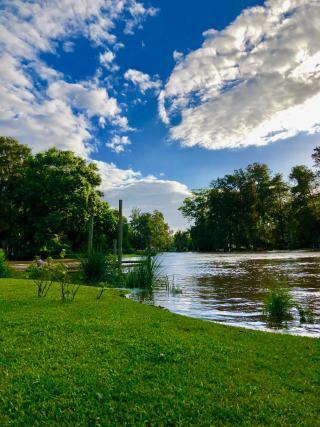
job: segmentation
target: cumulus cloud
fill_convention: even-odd
[[[132,18],[126,21],[126,23],[124,31],[126,34],[133,34],[134,32],[134,28],[136,27],[140,28],[141,26],[142,21],[144,20],[146,16],[154,16],[158,13],[159,9],[154,7],[147,7],[147,8],[141,3],[134,1],[132,1],[130,7],[129,5],[129,10]]]
[[[146,91],[151,90],[159,91],[161,87],[161,81],[156,77],[151,78],[148,74],[142,72],[134,69],[128,69],[124,75],[124,78],[132,83],[139,88],[140,91],[144,94]]]
[[[130,129],[126,118],[121,115],[121,110],[115,98],[111,97],[99,81],[99,75],[87,82],[68,82],[62,73],[48,66],[41,58],[42,53],[56,53],[59,46],[66,52],[71,53],[75,46],[74,39],[79,36],[85,37],[95,46],[112,46],[116,50],[123,46],[113,33],[118,21],[131,22],[130,26],[140,25],[147,16],[153,16],[153,8],[146,8],[136,0],[53,0],[46,2],[39,0],[27,2],[23,0],[2,0],[0,6],[0,131],[3,135],[13,135],[36,150],[44,149],[54,145],[63,149],[70,149],[87,158],[95,146],[91,142],[94,131],[94,123],[91,118],[97,116],[99,125],[103,126],[108,122],[122,130]],[[113,60],[111,49],[107,48],[100,58],[104,65]]]
[[[318,113],[320,106],[320,4],[318,0],[269,0],[262,6],[253,7],[244,11],[235,21],[222,31],[210,30],[204,33],[205,40],[201,48],[189,54],[177,63],[164,88],[159,94],[159,113],[164,123],[170,124],[173,117],[178,124],[171,127],[170,132],[172,139],[181,141],[184,146],[198,145],[210,149],[235,148],[253,145],[263,145],[294,136],[301,132],[311,134],[320,131],[320,118]]]
[[[110,50],[106,50],[103,54],[100,54],[99,59],[101,64],[109,66],[109,64],[113,62],[115,58],[115,54],[111,51]]]
[[[116,135],[111,138],[110,142],[106,143],[106,146],[116,153],[118,154],[124,151],[128,145],[131,145],[131,142],[128,136],[122,136]]]
[[[104,198],[114,207],[118,207],[118,200],[122,198],[124,205],[124,215],[129,216],[133,207],[138,207],[145,212],[151,212],[156,209],[163,212],[165,219],[173,230],[184,229],[188,227],[188,223],[182,216],[178,210],[184,199],[190,195],[188,188],[183,184],[177,181],[163,180],[158,179],[153,176],[142,177],[142,174],[131,169],[119,169],[114,164],[96,161],[102,178],[101,190],[104,192]]]

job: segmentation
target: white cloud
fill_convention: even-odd
[[[113,62],[115,58],[115,54],[111,51],[110,50],[106,50],[103,54],[100,54],[99,59],[101,64],[104,65],[108,65]]]
[[[94,116],[109,117],[115,117],[120,111],[115,98],[110,98],[106,90],[102,88],[97,87],[91,83],[69,83],[59,80],[51,84],[50,85],[47,92],[52,99],[59,99],[80,110],[84,110],[89,118]]]
[[[48,66],[41,58],[42,52],[55,54],[59,45],[66,52],[71,52],[74,48],[74,40],[79,36],[88,38],[93,45],[103,45],[107,48],[101,59],[111,61],[110,50],[107,46],[112,44],[116,50],[124,46],[117,39],[113,32],[118,21],[131,21],[132,28],[136,25],[140,26],[145,18],[152,15],[150,7],[135,11],[132,7],[140,7],[138,2],[131,0],[52,0],[48,2],[37,0],[28,2],[21,0],[2,0],[0,9],[0,133],[16,137],[36,150],[46,149],[50,146],[72,150],[87,158],[95,147],[91,142],[94,132],[93,117],[98,117],[99,126],[105,126],[106,120],[122,130],[130,130],[127,119],[121,115],[120,108],[115,98],[111,97],[99,81],[99,73],[91,81],[81,82],[66,82],[62,73]]]
[[[67,53],[72,53],[74,51],[75,47],[75,43],[71,41],[67,41],[63,43],[63,50]]]
[[[133,207],[138,207],[145,212],[151,212],[156,209],[163,212],[165,219],[173,230],[188,228],[188,223],[177,209],[182,205],[183,200],[190,195],[188,188],[180,182],[167,180],[159,180],[152,176],[147,177],[143,177],[140,172],[136,172],[131,169],[124,170],[117,168],[114,164],[110,164],[96,160],[102,179],[101,189],[104,193],[104,197],[113,207],[117,207],[119,198],[123,200],[124,208],[124,215],[129,216]]]
[[[127,34],[133,34],[134,31],[133,31],[135,27],[141,28],[141,24],[145,17],[150,16],[154,16],[158,13],[159,9],[154,7],[150,7],[146,8],[143,4],[138,2],[134,0],[132,0],[129,9],[132,19],[130,19],[126,21],[126,25],[124,31]]]
[[[110,142],[106,143],[106,146],[116,153],[118,154],[124,151],[128,145],[131,145],[131,142],[128,136],[122,136],[116,135],[111,138]]]
[[[183,58],[183,53],[176,50],[174,50],[173,54],[173,58],[176,62],[180,62]]]
[[[133,69],[128,69],[124,75],[125,79],[131,82],[139,88],[142,93],[144,93],[149,90],[153,90],[158,91],[160,90],[162,84],[160,80],[156,77],[152,78],[147,74],[137,70]]]
[[[113,72],[114,72],[118,71],[120,67],[116,64],[114,63],[115,57],[115,55],[111,50],[107,49],[104,53],[99,55],[99,60],[101,65],[107,69]]]
[[[198,145],[210,149],[234,148],[252,145],[263,145],[305,132],[311,134],[320,131],[320,118],[318,112],[320,108],[320,2],[316,0],[271,0],[262,5],[245,10],[238,18],[223,31],[210,30],[204,33],[205,40],[201,48],[191,53],[177,63],[163,90],[159,96],[159,114],[163,121],[169,125],[171,117],[180,118],[180,123],[172,127],[170,132],[173,139],[181,141],[184,146]]]

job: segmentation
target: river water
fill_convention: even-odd
[[[159,283],[152,292],[133,291],[130,297],[146,303],[164,307],[175,313],[241,327],[316,337],[320,337],[320,252],[288,251],[260,253],[243,253],[239,254],[229,253],[210,254],[202,253],[167,253],[160,255],[162,274],[167,277],[171,285],[169,290],[166,283]],[[271,278],[286,277],[292,297],[305,309],[309,310],[313,318],[301,324],[297,309],[292,309],[293,319],[279,324],[270,324],[267,316],[263,314],[263,302],[268,292],[267,288]]]

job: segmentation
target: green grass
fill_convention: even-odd
[[[228,327],[175,315],[161,309],[136,303],[120,296],[117,290],[107,290],[100,301],[96,299],[97,288],[81,287],[74,303],[60,304],[58,290],[54,285],[46,298],[37,298],[35,286],[27,280],[0,279],[0,426],[230,426],[319,426],[319,377],[320,355],[319,340],[258,332]]]

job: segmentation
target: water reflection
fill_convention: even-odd
[[[320,284],[320,253],[312,252],[269,252],[256,254],[245,253],[239,254],[226,254],[170,253],[161,255],[163,274],[168,276],[175,285],[181,292],[169,292],[165,283],[159,285],[151,292],[133,292],[130,297],[145,303],[168,308],[172,312],[222,323],[255,329],[276,331],[311,336],[320,336]],[[266,284],[272,276],[287,276],[291,292],[295,300],[312,313],[314,322],[301,324],[299,318],[298,313],[294,313],[294,319],[280,325],[271,324],[262,313],[263,303],[266,293]]]

